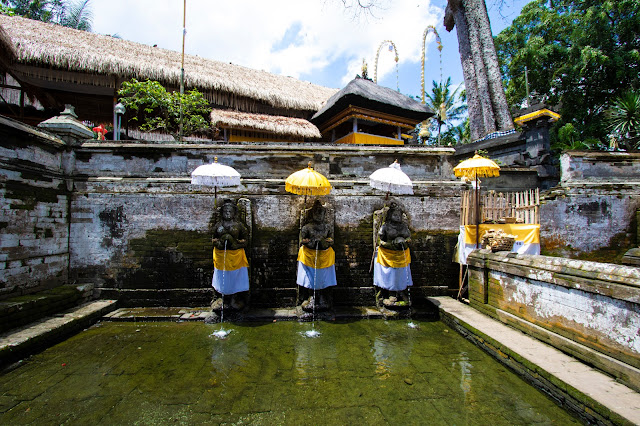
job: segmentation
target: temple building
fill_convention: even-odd
[[[414,129],[416,125],[434,114],[429,107],[392,89],[380,86],[368,79],[357,77],[341,90],[330,98],[327,102],[311,119],[312,123],[316,125],[322,134],[322,141],[349,144],[403,145],[402,132]]]
[[[67,103],[73,105],[80,120],[97,124],[102,123],[106,125],[114,122],[114,108],[122,82],[132,79],[158,81],[169,91],[180,90],[182,53],[116,38],[15,16],[0,15],[0,77],[4,77],[0,89],[0,114],[34,125],[59,114]],[[198,89],[213,106],[212,124],[219,126],[228,141],[296,141],[317,140],[321,134],[308,120],[337,90],[293,78],[191,55],[184,55],[185,90]],[[129,127],[131,138],[156,138],[162,135],[145,135],[129,126],[125,115],[122,129]]]

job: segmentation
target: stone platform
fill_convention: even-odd
[[[428,299],[439,308],[441,320],[493,356],[536,387],[549,395],[561,405],[590,424],[640,424],[640,394],[616,381],[611,377],[544,343],[487,316],[465,304],[448,297],[436,297]]]

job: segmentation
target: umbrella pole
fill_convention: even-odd
[[[476,221],[476,248],[479,248],[479,220],[480,222],[479,213],[480,208],[479,203],[479,195],[478,178],[477,173],[476,171],[475,177],[476,189],[475,187],[476,195],[476,204],[476,215],[475,213],[476,218],[475,223]]]
[[[217,208],[217,186],[215,186],[214,189],[215,198],[214,201],[214,208]]]

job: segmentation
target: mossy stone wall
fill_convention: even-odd
[[[25,125],[0,117],[0,299],[29,293],[40,289],[53,287],[67,282],[68,264],[68,202],[70,198],[62,163],[66,145],[61,140]]]

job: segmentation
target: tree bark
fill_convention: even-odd
[[[480,39],[480,29],[478,26],[478,21],[476,17],[477,11],[473,9],[473,4],[471,0],[463,0],[461,9],[466,19],[468,36],[471,54],[475,70],[475,77],[477,82],[479,102],[482,109],[483,119],[483,127],[480,134],[483,136],[496,130],[495,118],[490,94],[488,77],[483,58],[482,45]]]
[[[484,0],[464,0],[467,5],[467,14],[472,13],[475,22],[477,27],[481,45],[482,56],[486,71],[493,110],[497,124],[498,130],[510,130],[514,128],[504,90],[502,83],[502,77],[496,52],[491,29],[490,22]]]
[[[459,50],[465,85],[469,118],[470,132],[470,137],[472,141],[478,139],[484,135],[484,118],[483,109],[480,103],[476,78],[476,72],[469,42],[468,25],[465,17],[464,10],[460,7],[451,7],[451,3],[447,8],[447,14],[450,18],[449,23],[452,17],[455,24],[458,38]],[[454,25],[449,25],[446,30],[450,31]]]

